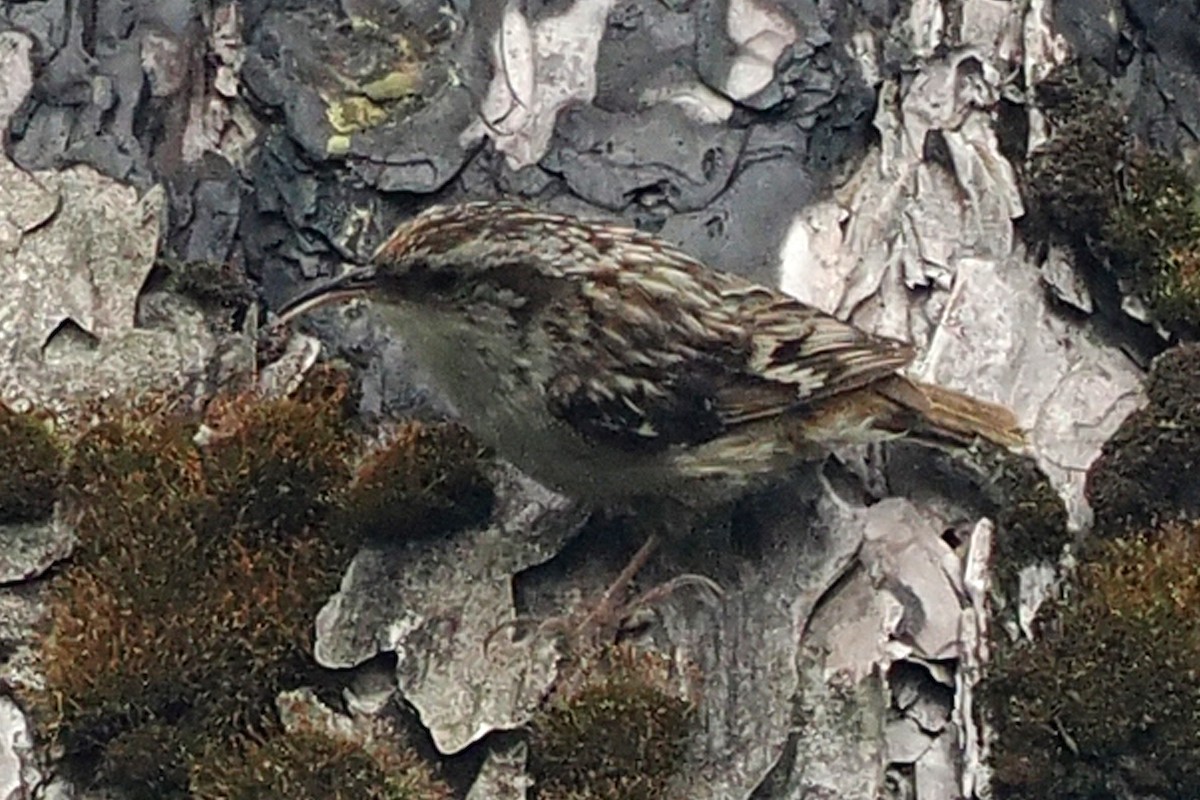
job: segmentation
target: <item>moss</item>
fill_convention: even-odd
[[[1132,530],[1146,529],[1168,520],[1200,517],[1200,402],[1200,345],[1177,346],[1161,355],[1152,365],[1148,380],[1148,405],[1128,417],[1104,446],[1101,454],[1088,471],[1086,494],[1096,516],[1095,530],[1103,535],[1115,535]]]
[[[244,308],[255,302],[257,298],[253,286],[243,271],[230,262],[185,261],[163,258],[158,263],[169,271],[164,288],[189,297],[204,305],[231,309]]]
[[[535,783],[533,797],[537,800],[649,800],[668,796],[667,787],[681,766],[694,725],[694,707],[670,687],[669,661],[620,647],[609,650],[582,672],[575,685],[560,690],[531,723],[530,761]]]
[[[375,452],[366,459],[347,498],[344,511],[346,523],[372,538],[393,538],[398,535],[411,536],[421,533],[449,531],[488,519],[493,499],[492,489],[482,469],[482,447],[461,425],[412,422],[400,428],[390,445]]]
[[[1123,116],[1113,105],[1105,85],[1085,82],[1075,70],[1064,70],[1038,87],[1038,96],[1054,131],[1050,139],[1029,157],[1026,172],[1032,219],[1043,228],[1040,235],[1069,240],[1083,259],[1099,258],[1123,282],[1122,291],[1141,297],[1154,319],[1169,329],[1193,331],[1200,326],[1200,208],[1193,181],[1178,161],[1140,148],[1126,132]]]
[[[1038,86],[1038,98],[1054,130],[1051,138],[1030,157],[1026,168],[1027,190],[1034,212],[1030,216],[1070,236],[1081,237],[1097,234],[1108,220],[1117,199],[1117,165],[1121,163],[1127,142],[1122,114],[1108,101],[1104,87],[1086,82],[1075,70],[1065,69]]]
[[[412,749],[376,741],[363,744],[314,732],[288,733],[275,731],[265,737],[239,740],[233,747],[215,746],[192,769],[193,798],[200,800],[355,800],[450,800],[449,787],[435,778],[430,769]]]
[[[319,514],[330,499],[334,487],[342,487],[349,478],[349,460],[352,444],[341,413],[344,388],[313,400],[289,397],[261,402],[244,394],[211,404],[205,418],[211,435],[202,452],[204,473],[220,519],[212,524],[262,533],[299,530],[313,514]]]
[[[1042,610],[1039,641],[1008,646],[998,653],[984,692],[998,731],[993,750],[994,787],[999,798],[1105,798],[1122,796],[1114,787],[1124,784],[1133,794],[1150,794],[1172,800],[1194,797],[1195,776],[1200,773],[1200,728],[1195,721],[1200,702],[1200,618],[1193,612],[1200,603],[1200,526],[1171,525],[1153,535],[1105,541],[1079,570],[1072,598]]]
[[[190,753],[197,749],[198,745],[193,732],[178,724],[153,721],[125,731],[112,739],[105,748],[98,771],[105,783],[119,789],[127,800],[165,800],[172,797],[183,799],[189,796],[184,788],[188,786],[187,758]]]
[[[27,700],[43,739],[65,754],[65,771],[82,782],[117,788],[128,797],[311,797],[439,800],[450,795],[414,751],[396,746],[354,743],[311,734],[283,736],[274,702],[280,691],[325,682],[311,654],[312,621],[338,582],[357,541],[331,524],[349,490],[354,440],[349,420],[354,401],[343,372],[322,368],[291,398],[264,401],[246,392],[212,398],[203,413],[192,413],[166,398],[151,398],[131,409],[98,408],[98,421],[75,441],[63,481],[64,510],[80,533],[76,557],[51,582],[41,645],[47,687]],[[475,516],[490,503],[491,494],[479,468],[479,449],[463,431],[444,426],[411,426],[403,429],[394,448],[359,477],[359,491],[374,482],[375,512],[446,524],[459,518],[455,503],[469,498]]]
[[[206,501],[201,465],[193,441],[196,425],[192,419],[140,409],[110,417],[83,435],[76,444],[68,465],[64,497],[68,517],[74,521],[81,540],[75,562],[91,565],[103,560],[118,571],[123,562],[135,571],[128,573],[124,582],[135,587],[140,551],[153,550],[158,542],[167,538],[176,548],[193,547],[196,539],[195,522]]]
[[[271,724],[277,692],[319,680],[311,655],[312,620],[337,584],[350,553],[349,543],[332,539],[322,527],[330,497],[344,491],[349,478],[344,382],[330,374],[330,381],[284,401],[261,402],[246,394],[214,399],[204,420],[161,403],[111,413],[78,440],[66,474],[65,507],[81,538],[74,561],[52,580],[41,643],[47,688],[29,702],[42,733],[64,751],[80,776],[158,797],[187,793],[188,766],[206,743]]]
[[[1139,153],[1128,166],[1121,200],[1109,217],[1101,232],[1103,245],[1118,276],[1128,281],[1131,289],[1145,300],[1154,317],[1169,327],[1200,326],[1200,208],[1192,180],[1181,167],[1163,155],[1152,153]]]
[[[33,414],[14,412],[0,403],[0,462],[6,466],[0,477],[0,524],[31,521],[48,517],[52,511],[61,481],[61,467],[62,455],[57,441],[46,421]]]
[[[1001,499],[996,508],[997,532],[994,555],[995,573],[1001,589],[1009,599],[1016,600],[1019,571],[1025,567],[1037,563],[1054,563],[1060,558],[1070,537],[1066,507],[1061,497],[1033,458],[998,451],[992,456],[998,463],[992,474],[995,494]]]
[[[915,445],[900,443],[888,457],[895,475],[893,489],[919,495],[933,487],[946,496],[974,496],[982,502],[970,512],[977,516],[986,516],[995,522],[996,531],[993,540],[992,570],[997,586],[1009,607],[1016,606],[1019,571],[1033,564],[1058,562],[1073,535],[1068,528],[1068,516],[1065,503],[1035,459],[986,443],[979,443],[968,450],[930,452]]]

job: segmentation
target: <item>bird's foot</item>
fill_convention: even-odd
[[[499,625],[488,634],[484,643],[485,651],[497,634],[503,631],[535,624],[538,632],[558,635],[565,640],[567,652],[571,654],[587,653],[601,648],[615,641],[625,619],[629,617],[629,605],[624,598],[633,580],[656,550],[659,542],[658,537],[651,535],[595,603],[573,613],[545,618],[523,616]]]
[[[656,535],[651,535],[607,589],[567,636],[585,647],[601,646],[612,642],[620,631],[624,620],[628,618],[631,607],[625,600],[625,596],[634,579],[658,548],[660,538]]]
[[[659,546],[659,537],[651,536],[636,553],[595,603],[591,603],[572,613],[543,618],[523,616],[502,624],[489,632],[484,645],[486,649],[497,634],[505,630],[534,626],[539,634],[559,636],[568,659],[572,661],[585,661],[615,644],[625,634],[643,625],[645,618],[642,612],[659,603],[680,589],[695,587],[702,589],[719,599],[725,595],[721,587],[710,578],[696,574],[684,574],[644,591],[631,600],[626,599],[631,584]]]

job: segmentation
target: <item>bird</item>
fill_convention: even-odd
[[[284,324],[321,306],[362,296],[382,325],[402,338],[469,429],[494,452],[538,481],[592,508],[635,507],[644,498],[672,497],[683,507],[696,508],[728,500],[797,464],[822,460],[834,447],[905,437],[937,447],[968,448],[981,440],[1008,449],[1022,446],[1025,435],[1009,408],[903,375],[917,354],[912,344],[869,333],[774,289],[708,266],[655,235],[624,225],[554,213],[510,202],[469,202],[431,207],[398,225],[367,262],[303,291],[279,310],[277,324]],[[653,532],[617,581],[627,585],[658,545],[661,536]],[[625,586],[612,585],[600,603],[601,615],[612,613]]]

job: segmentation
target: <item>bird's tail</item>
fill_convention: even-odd
[[[896,380],[883,382],[878,388],[881,393],[910,412],[907,435],[930,444],[968,446],[981,438],[1004,448],[1018,448],[1026,443],[1025,434],[1012,411],[1002,405],[980,400],[959,392],[931,384],[914,381],[897,376]]]

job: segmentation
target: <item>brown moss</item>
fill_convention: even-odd
[[[205,486],[198,453],[193,442],[196,423],[185,417],[137,410],[102,421],[77,441],[67,472],[65,495],[68,516],[74,521],[80,538],[76,562],[92,564],[105,555],[113,568],[125,561],[132,570],[125,581],[131,586],[136,586],[140,559],[153,556],[165,540],[178,550],[195,547],[195,523],[206,502]]]
[[[1200,730],[1195,723],[1196,708],[1200,708],[1200,618],[1193,612],[1200,603],[1200,525],[1171,525],[1153,535],[1105,541],[1080,569],[1072,596],[1043,610],[1038,642],[1007,646],[998,653],[985,692],[998,732],[992,757],[998,798],[1116,798],[1113,787],[1123,783],[1134,792],[1178,800],[1194,797],[1195,775],[1200,774]]]
[[[0,477],[0,524],[31,521],[48,517],[52,511],[61,481],[61,468],[62,454],[58,443],[47,421],[34,414],[14,412],[0,403],[0,462],[5,465]]]
[[[196,444],[201,420],[159,404],[113,414],[79,439],[67,474],[67,507],[81,537],[76,559],[52,583],[41,641],[47,686],[29,703],[40,729],[63,749],[84,778],[164,797],[187,792],[188,760],[209,740],[225,741],[234,733],[270,724],[277,692],[318,680],[311,653],[312,619],[338,583],[350,548],[325,536],[320,524],[328,497],[344,490],[349,472],[344,393],[335,388],[264,404],[244,395],[219,398],[210,407],[207,419],[215,423],[204,449]],[[270,494],[283,484],[290,492]],[[267,534],[287,531],[285,540]]]
[[[669,784],[681,766],[694,728],[694,706],[671,686],[669,662],[660,657],[623,648],[610,649],[581,673],[578,680],[555,695],[531,722],[530,769],[535,781],[533,797],[539,800],[656,800],[666,796]]]
[[[194,670],[194,649],[186,630],[173,624],[160,607],[142,606],[95,568],[73,567],[54,586],[49,608],[49,631],[42,643],[48,692],[39,706],[43,728],[56,736],[69,753],[85,753],[101,747],[123,727],[140,723],[178,701],[186,701],[191,692],[189,677]]]
[[[483,449],[464,427],[451,423],[433,424],[410,422],[400,428],[389,445],[369,455],[359,471],[345,503],[345,522],[370,537],[388,539],[413,536],[429,532],[444,532],[488,519],[493,498],[491,487],[482,469]]]
[[[1164,521],[1200,517],[1200,388],[1200,345],[1186,344],[1169,350],[1153,362],[1147,385],[1149,404],[1128,417],[1104,446],[1101,454],[1089,470],[1085,493],[1096,515],[1095,530],[1105,536],[1154,527]]]
[[[209,405],[205,417],[208,439],[202,451],[205,477],[219,517],[213,526],[229,526],[261,532],[289,532],[300,528],[328,505],[333,488],[343,486],[348,479],[352,441],[346,428],[345,401],[350,390],[344,379],[332,374],[317,377],[314,382],[327,384],[302,395],[264,401],[247,394],[219,398]]]
[[[195,751],[199,745],[194,732],[177,721],[168,722],[152,721],[123,732],[107,743],[99,767],[99,773],[104,783],[120,789],[124,798],[131,800],[166,800],[173,797],[184,798],[189,796],[184,787],[188,786],[187,766],[189,754]]]
[[[378,742],[359,743],[312,732],[290,734],[276,730],[264,738],[240,740],[234,747],[215,746],[192,766],[193,797],[197,800],[350,800],[449,800],[452,794],[413,750],[400,746]]]

